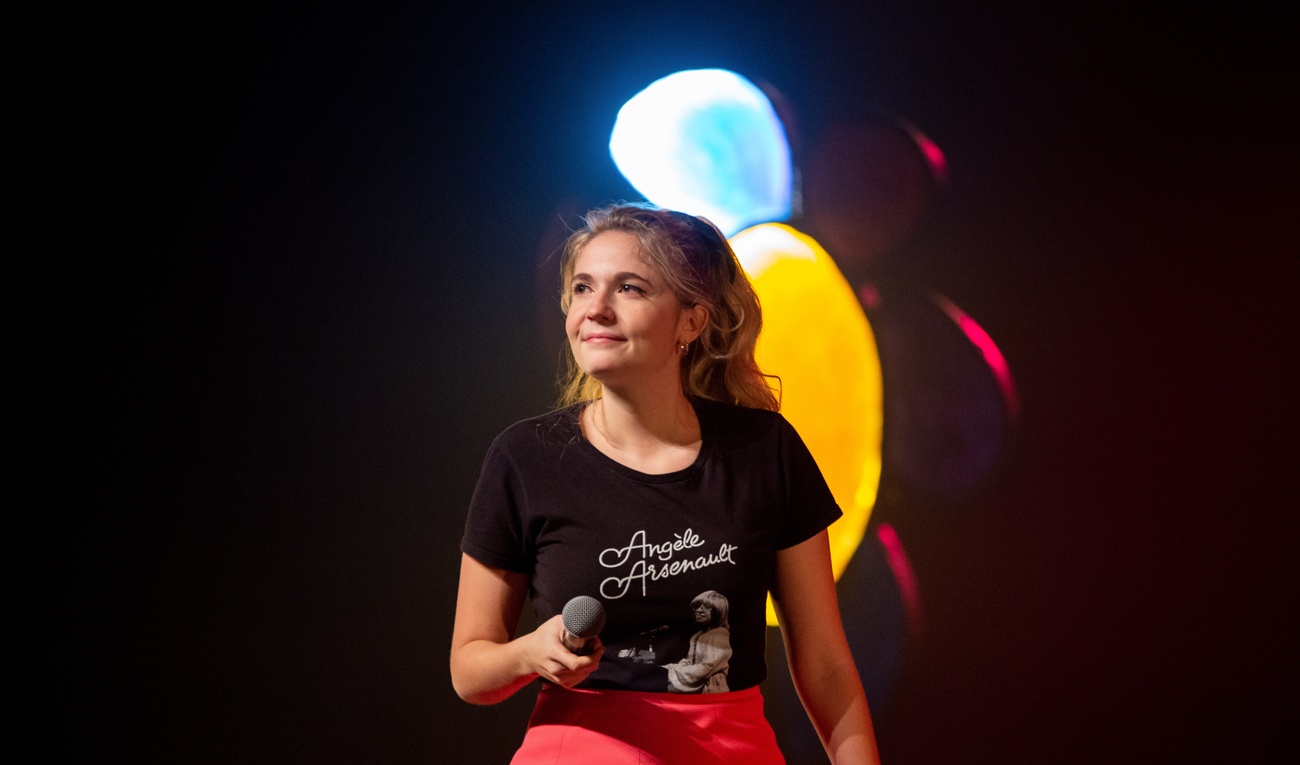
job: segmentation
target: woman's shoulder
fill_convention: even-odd
[[[506,428],[493,440],[492,450],[513,453],[557,446],[563,446],[577,442],[581,436],[577,416],[583,404],[575,404],[517,421]]]
[[[704,428],[719,438],[747,440],[778,434],[791,428],[788,422],[779,412],[763,409],[752,408],[718,401],[700,399],[695,402],[696,410]]]
[[[761,422],[768,423],[785,419],[779,412],[765,409],[755,408],[709,399],[692,399],[698,414],[702,417],[717,421],[742,422]]]

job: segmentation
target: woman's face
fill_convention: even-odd
[[[607,231],[592,238],[576,257],[568,288],[571,301],[566,318],[566,332],[575,359],[582,370],[604,384],[657,384],[678,385],[679,343],[692,341],[700,330],[703,308],[684,308],[656,269],[641,257],[636,237],[624,231]]]
[[[703,626],[707,626],[711,624],[715,618],[715,614],[711,606],[704,602],[699,602],[694,605],[693,610],[695,620],[698,625]]]

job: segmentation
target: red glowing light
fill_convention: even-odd
[[[906,127],[912,139],[916,144],[926,159],[936,179],[942,184],[946,184],[948,180],[948,164],[945,156],[940,147],[927,136],[913,126],[907,125]]]
[[[1012,379],[1010,369],[1003,355],[987,332],[976,322],[958,307],[942,297],[936,299],[944,311],[958,326],[970,341],[978,348],[994,375],[1003,394],[1009,413],[1013,419],[1018,418],[1019,410],[1018,399]]]
[[[886,560],[898,584],[908,623],[915,629],[920,627],[921,613],[919,587],[916,577],[896,530],[890,524],[882,523],[876,528],[876,534],[886,552]]]

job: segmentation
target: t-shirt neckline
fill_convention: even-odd
[[[581,412],[595,400],[575,405],[571,422],[581,449],[594,460],[604,465],[615,473],[642,483],[669,483],[686,479],[698,473],[702,468],[713,441],[711,429],[699,402],[688,397],[697,417],[701,432],[701,445],[693,463],[679,470],[658,474],[639,471],[618,461],[596,448],[586,437],[582,430],[580,419]]]

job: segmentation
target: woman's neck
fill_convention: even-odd
[[[657,396],[643,394],[634,398],[606,389],[601,397],[583,411],[583,423],[586,436],[598,449],[617,461],[644,472],[670,472],[690,465],[698,453],[701,442],[700,426],[694,408],[679,388]]]

